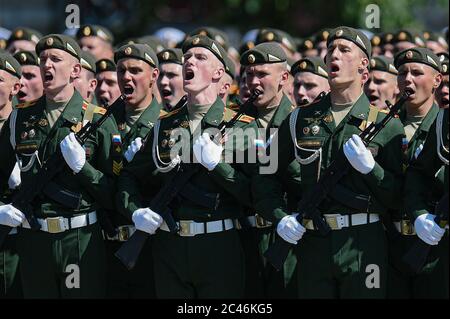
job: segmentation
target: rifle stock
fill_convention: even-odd
[[[300,224],[305,219],[312,220],[314,225],[320,233],[324,236],[330,231],[330,227],[321,215],[321,213],[317,208],[343,176],[347,174],[351,167],[341,148],[336,158],[324,172],[317,182],[304,196],[298,205],[298,214],[296,218]],[[388,122],[398,114],[402,106],[406,101],[411,93],[405,92],[394,106],[390,106],[390,112],[378,123],[372,123],[359,135],[366,147],[386,125]],[[274,244],[267,249],[264,255],[268,262],[273,265],[276,270],[281,270],[284,263],[293,244],[283,240],[281,237],[277,236]]]

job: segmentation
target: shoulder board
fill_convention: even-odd
[[[255,119],[256,118],[246,115],[242,115],[239,119],[240,122],[249,123],[253,122]]]
[[[160,118],[168,114],[168,112],[162,109],[161,108],[159,115]]]
[[[162,115],[161,116],[161,112],[160,111],[160,115],[159,119],[162,119],[167,118],[173,115],[178,113],[181,109],[182,109],[184,108],[183,107],[179,108],[175,110]]]
[[[86,110],[89,105],[89,102],[85,101],[83,101],[82,108],[84,110]]]
[[[105,108],[98,106],[96,106],[94,110],[94,113],[102,114],[103,115],[105,114],[107,110]]]
[[[238,104],[234,103],[231,103],[226,107],[234,111],[238,111],[239,109],[240,108]]]
[[[17,104],[15,107],[18,109],[22,109],[27,108],[36,104],[38,100],[37,98],[36,100],[24,102],[24,103]]]

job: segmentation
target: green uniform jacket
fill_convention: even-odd
[[[218,164],[211,172],[202,167],[198,173],[191,178],[190,183],[200,191],[210,194],[219,194],[220,200],[217,209],[213,210],[194,204],[187,200],[183,200],[183,204],[174,207],[172,214],[176,220],[212,221],[221,219],[241,217],[243,213],[242,205],[250,203],[250,179],[238,169],[246,164],[231,164],[222,162]],[[118,206],[127,217],[131,218],[132,214],[136,209],[148,206],[149,198],[145,198],[141,191],[147,181],[152,178],[152,174],[157,168],[153,159],[153,141],[155,132],[152,130],[144,147],[136,155],[132,162],[127,165],[120,176],[118,186],[119,191]],[[170,149],[180,140],[179,136],[177,140],[171,138],[171,131],[180,127],[185,128],[191,139],[193,135],[190,131],[187,107],[182,107],[161,118],[157,141],[160,159],[166,162],[170,162]],[[227,116],[223,102],[218,98],[212,105],[201,122],[202,128],[217,127]],[[254,122],[248,123],[242,120],[234,126],[236,127],[256,129]],[[176,169],[166,173],[159,173],[163,185],[166,181],[171,174],[177,174]],[[228,152],[226,146],[224,152]]]
[[[437,152],[437,145],[436,120],[431,127],[423,149],[417,160],[413,161],[408,168],[406,173],[405,190],[405,205],[407,213],[410,215],[413,221],[420,215],[429,212],[429,190],[435,179],[436,172],[441,168],[444,163],[439,156]],[[443,144],[440,148],[440,154],[448,161],[449,156],[448,152],[449,146],[449,123],[448,108],[439,112],[444,112],[443,119],[442,132],[438,132],[442,136]],[[443,168],[444,182],[444,190],[448,192],[448,188],[449,182],[448,178],[449,172],[448,164]]]
[[[143,141],[153,127],[155,123],[161,115],[166,114],[162,110],[162,106],[158,103],[156,99],[154,98],[149,106],[144,111],[136,122],[132,126],[126,134],[126,117],[125,108],[122,108],[113,114],[119,129],[121,136],[123,151],[124,153],[130,144],[138,137],[141,137]],[[113,220],[113,224],[117,226],[130,224],[130,220],[115,211],[109,215]],[[154,188],[147,188],[146,191],[155,192]],[[124,157],[122,162],[127,166],[127,161]]]
[[[341,179],[340,184],[352,192],[371,196],[370,212],[377,213],[385,213],[388,207],[396,207],[398,200],[398,191],[402,189],[402,155],[401,146],[404,130],[401,122],[397,119],[393,119],[388,124],[376,137],[369,147],[374,155],[376,163],[374,169],[366,176],[353,169]],[[342,146],[353,134],[359,134],[365,126],[369,111],[369,101],[363,93],[337,128],[332,115],[330,95],[325,96],[322,100],[300,109],[295,129],[297,142],[300,147],[312,150],[322,148],[320,172],[327,168],[335,157]],[[282,192],[282,179],[287,170],[290,163],[295,159],[294,146],[290,131],[289,122],[292,114],[284,121],[279,130],[278,141],[278,170],[276,174],[255,176],[252,183],[256,209],[260,213],[267,219],[276,223],[288,213],[283,201]],[[288,191],[301,197],[301,193],[309,190],[317,182],[320,156],[312,163],[298,166],[300,179],[300,183],[292,183],[298,187]],[[347,213],[360,212],[333,200],[326,200],[319,208],[322,213]],[[302,150],[296,150],[302,159],[309,157],[313,153]],[[380,112],[377,115],[377,123],[386,115]]]
[[[13,150],[10,140],[10,117],[0,135],[0,147],[2,151],[0,158],[0,185],[6,185],[16,160],[15,153],[22,162],[23,167],[27,166],[33,158],[32,154],[38,150],[38,156],[28,171],[21,173],[22,188],[32,182],[32,178],[36,173],[39,165],[56,152],[62,139],[78,126],[79,129],[85,112],[84,108],[88,105],[76,90],[60,117],[51,129],[44,113],[46,100],[44,96],[32,103],[27,103],[18,106],[15,130],[16,149]],[[71,209],[59,204],[42,194],[33,202],[34,213],[36,217],[64,216],[69,217],[73,215],[98,209],[98,205],[113,209],[113,199],[114,191],[112,165],[110,153],[113,146],[112,139],[114,134],[119,134],[114,119],[108,118],[94,135],[90,137],[85,145],[87,162],[78,174],[74,174],[67,164],[62,172],[53,179],[60,188],[83,195],[79,210]],[[99,120],[101,114],[95,113],[93,121]],[[104,109],[97,108],[97,112],[104,113]]]

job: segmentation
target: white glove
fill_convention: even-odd
[[[75,173],[79,173],[85,164],[86,160],[86,156],[84,148],[80,145],[76,139],[75,134],[72,132],[64,138],[60,144],[61,151],[65,160],[68,165]]]
[[[354,169],[365,175],[371,172],[375,165],[375,161],[373,157],[371,152],[367,149],[361,139],[358,135],[353,134],[351,138],[344,144],[343,150],[346,157]]]
[[[437,245],[441,239],[445,232],[445,230],[435,223],[434,219],[436,216],[432,214],[427,213],[419,216],[415,219],[414,225],[417,235],[421,240],[430,245]]]
[[[17,188],[21,183],[21,171],[20,171],[18,163],[16,161],[16,163],[9,178],[8,183],[9,189],[13,190]]]
[[[292,244],[297,244],[302,237],[306,230],[296,219],[297,213],[295,214],[286,216],[281,219],[277,226],[277,232],[281,238],[288,242]]]
[[[8,226],[13,228],[19,226],[25,219],[25,215],[19,210],[12,206],[13,205],[7,204],[9,205],[4,205],[0,206],[0,224]]]
[[[135,155],[140,149],[142,146],[142,139],[141,137],[137,137],[136,139],[132,141],[132,143],[128,146],[127,150],[124,155],[127,161],[130,162],[132,161]]]
[[[423,144],[420,144],[415,151],[414,156],[415,159],[417,159],[423,149]]]
[[[132,219],[135,225],[136,229],[137,229],[150,234],[154,234],[161,225],[163,221],[162,217],[158,214],[148,208],[141,208],[133,212]]]
[[[195,142],[193,146],[193,151],[197,161],[210,171],[212,171],[221,160],[221,156],[223,149],[222,145],[218,145],[211,140],[208,133],[203,133]]]

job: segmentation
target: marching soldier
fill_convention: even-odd
[[[398,86],[401,92],[408,91],[412,94],[406,103],[404,111],[399,116],[404,126],[406,137],[403,144],[405,156],[404,162],[405,168],[412,164],[418,157],[423,148],[428,135],[435,134],[430,129],[440,109],[434,101],[434,93],[440,85],[442,80],[440,59],[430,50],[425,48],[413,48],[400,52],[395,59],[395,65],[398,70]],[[438,284],[442,279],[444,268],[434,266],[435,260],[431,261],[420,275],[414,276],[405,271],[406,267],[402,263],[402,259],[412,246],[417,238],[414,225],[405,211],[393,211],[391,218],[400,236],[390,238],[390,265],[388,273],[388,298],[424,298],[436,293],[434,285]],[[431,204],[439,199],[436,194],[440,188],[439,184],[443,184],[443,177],[442,173],[436,177],[436,190],[430,192],[428,200]],[[438,258],[449,252],[438,247],[442,250],[437,249],[432,253]],[[415,223],[421,223],[420,218]],[[433,207],[429,207],[430,212]]]
[[[426,45],[425,41],[420,33],[414,30],[404,29],[405,30],[400,30],[396,32],[392,41],[394,45],[394,53],[395,55],[404,50],[409,49],[415,47],[425,47]]]
[[[414,224],[417,235],[416,240],[421,240],[431,246],[426,265],[419,277],[423,278],[415,284],[414,297],[421,298],[449,299],[449,262],[448,205],[447,201],[447,216],[438,225],[434,220],[435,216],[434,209],[429,207],[429,194],[430,188],[434,188],[437,174],[441,175],[442,186],[439,196],[448,195],[449,179],[449,123],[448,108],[441,109],[429,131],[423,150],[415,161],[407,169],[406,176],[404,198],[406,210]]]
[[[178,102],[185,94],[183,87],[183,75],[182,73],[183,57],[182,49],[174,49],[168,49],[164,50],[158,54],[158,59],[160,67],[160,74],[157,83],[164,107],[167,111],[171,112]]]
[[[33,51],[21,51],[17,52],[14,56],[21,66],[22,72],[22,76],[20,80],[21,87],[17,95],[18,102],[21,103],[32,101],[39,99],[43,94],[43,84],[39,66],[40,61],[36,54],[33,49]]]
[[[0,224],[7,225],[13,227],[5,241],[0,247],[0,299],[7,298],[22,298],[22,293],[19,269],[19,257],[16,246],[17,226],[19,226],[21,216],[16,217],[10,211],[5,210],[4,206],[0,206]],[[18,62],[8,52],[0,53],[0,138],[3,139],[3,127],[12,110],[12,97],[19,92],[20,85],[19,80],[21,76],[21,68]],[[17,165],[13,163],[14,168],[8,172],[5,170],[0,172],[1,179],[0,190],[0,203],[10,203],[12,193],[20,184],[20,172]]]
[[[39,231],[32,230],[23,213],[6,202],[0,208],[7,214],[16,216],[16,224],[22,223],[17,240],[18,253],[21,259],[20,270],[25,298],[72,298],[103,297],[105,293],[105,267],[103,238],[98,221],[100,217],[97,211],[101,206],[112,208],[114,190],[113,186],[112,171],[113,166],[110,155],[114,140],[114,135],[118,133],[113,119],[107,119],[83,147],[78,142],[74,134],[80,130],[84,123],[97,120],[106,111],[86,102],[74,88],[73,82],[78,77],[81,70],[80,57],[81,50],[72,38],[57,34],[50,34],[41,39],[36,46],[36,52],[39,57],[45,95],[36,101],[19,104],[6,123],[0,139],[0,144],[3,154],[0,159],[1,183],[4,184],[16,160],[20,164],[22,187],[27,187],[42,164],[59,149],[67,165],[45,188],[32,204],[34,215],[40,227]]]
[[[258,90],[263,92],[254,103],[256,123],[265,134],[261,134],[255,141],[256,146],[263,152],[272,139],[272,130],[277,129],[293,109],[293,105],[282,91],[287,82],[289,75],[287,67],[287,56],[279,44],[275,42],[266,42],[258,45],[244,53],[241,58],[241,65],[245,67],[247,85],[250,91]],[[283,271],[278,273],[269,265],[267,265],[262,255],[274,239],[275,234],[272,223],[262,217],[257,210],[250,210],[246,220],[242,222],[240,234],[247,258],[246,297],[289,298],[295,298],[297,293],[295,269],[296,265],[296,257],[292,254],[289,258]]]
[[[434,32],[424,32],[423,35],[424,40],[425,39],[426,43],[426,47],[436,54],[449,51],[448,50],[448,44],[444,37],[444,36],[445,35]]]
[[[387,99],[390,103],[394,104],[399,93],[397,82],[397,70],[394,65],[394,59],[381,56],[375,56],[370,61],[370,73],[369,78],[364,87],[364,91],[371,104],[383,110],[388,108],[386,101]]]
[[[118,49],[115,54],[115,61],[117,65],[117,77],[120,90],[126,97],[125,107],[114,114],[121,136],[124,153],[123,161],[125,165],[131,162],[136,154],[140,149],[143,141],[158,119],[163,113],[161,107],[152,94],[152,89],[156,84],[159,74],[159,66],[157,56],[149,46],[142,44],[129,44]],[[155,298],[153,271],[153,264],[149,242],[146,249],[149,253],[142,256],[133,271],[128,271],[114,255],[120,247],[134,232],[135,228],[130,219],[115,211],[108,213],[112,218],[117,235],[113,237],[106,236],[108,267],[108,296],[112,298]],[[151,196],[156,188],[147,182],[143,187],[146,191],[146,195]],[[118,174],[122,166],[122,160],[118,159],[115,163]]]
[[[326,71],[326,67],[322,59],[317,57],[307,57],[296,62],[291,69],[291,73],[294,77],[294,92],[295,102],[297,106],[304,106],[312,102],[323,92],[327,93],[330,90],[328,80],[328,74]]]
[[[79,44],[80,48],[84,51],[88,51],[94,56],[96,60],[104,59],[108,59],[112,60],[114,56],[114,52],[113,47],[114,39],[113,35],[110,30],[102,26],[98,25],[94,25],[88,24],[80,27],[76,34],[76,38]]]
[[[96,62],[96,80],[97,78],[96,97],[97,101],[103,105],[109,105],[117,99],[121,94],[117,79],[116,65],[113,61],[106,59],[102,59]]]
[[[255,44],[258,44],[266,42],[274,42],[279,43],[285,52],[286,56],[291,59],[295,61],[299,59],[299,55],[296,51],[295,43],[291,35],[284,31],[278,29],[270,28],[263,28],[258,31],[256,38]]]
[[[439,53],[438,56],[440,60],[442,67],[442,71],[441,71],[443,78],[440,86],[436,91],[435,95],[435,99],[440,108],[448,108],[449,106],[449,57],[448,53]]]
[[[205,36],[197,35],[187,39],[183,46],[184,58],[183,70],[184,89],[188,94],[187,106],[177,109],[163,117],[155,125],[148,138],[145,146],[124,169],[119,179],[119,195],[120,205],[125,215],[133,220],[136,228],[151,235],[157,298],[239,298],[243,296],[244,282],[244,257],[238,235],[234,228],[234,219],[241,216],[243,206],[250,202],[250,180],[233,165],[221,161],[223,147],[211,141],[208,134],[201,134],[202,130],[211,127],[216,127],[223,121],[225,106],[218,96],[220,79],[227,72],[224,60],[226,52],[217,42]],[[162,181],[161,187],[167,186],[173,174],[182,174],[177,167],[180,157],[171,155],[179,145],[183,148],[183,157],[190,156],[185,153],[191,136],[194,140],[193,151],[199,170],[182,190],[178,197],[178,203],[172,203],[171,212],[180,227],[179,234],[172,234],[159,213],[146,206],[147,199],[139,186],[153,178],[152,173],[156,170]],[[251,119],[244,117],[239,123],[240,128],[246,126]],[[143,249],[142,254],[149,254]]]
[[[95,76],[96,72],[96,68],[95,57],[87,51],[82,51],[81,54],[80,61],[82,68],[79,77],[76,78],[74,82],[74,87],[80,94],[84,100],[90,103],[97,104],[95,98],[95,92],[97,85],[97,80]]]
[[[279,236],[284,240],[296,246],[298,257],[298,290],[300,298],[384,298],[386,293],[386,265],[387,259],[385,233],[380,221],[380,214],[386,213],[388,207],[395,206],[398,199],[397,190],[401,188],[401,143],[403,135],[403,128],[399,120],[391,120],[366,149],[358,134],[371,122],[380,121],[384,115],[371,105],[363,92],[363,84],[367,79],[371,48],[370,42],[361,31],[348,27],[338,27],[330,32],[327,42],[328,51],[326,61],[331,93],[305,108],[297,108],[283,123],[278,132],[278,170],[276,174],[255,176],[253,183],[256,210],[273,223]],[[325,237],[321,235],[312,221],[304,219],[302,224],[298,223],[294,215],[290,215],[282,199],[281,182],[286,186],[299,198],[315,184],[323,172],[337,156],[342,147],[351,167],[348,173],[318,208],[331,230]],[[376,290],[366,284],[368,265],[377,265],[379,273]],[[299,162],[297,174],[300,178],[290,185],[286,176],[286,169],[294,159]]]
[[[19,28],[14,29],[11,34],[7,42],[6,50],[12,54],[14,54],[19,51],[34,51],[36,45],[42,36],[42,34],[34,29],[22,27],[17,27]]]

